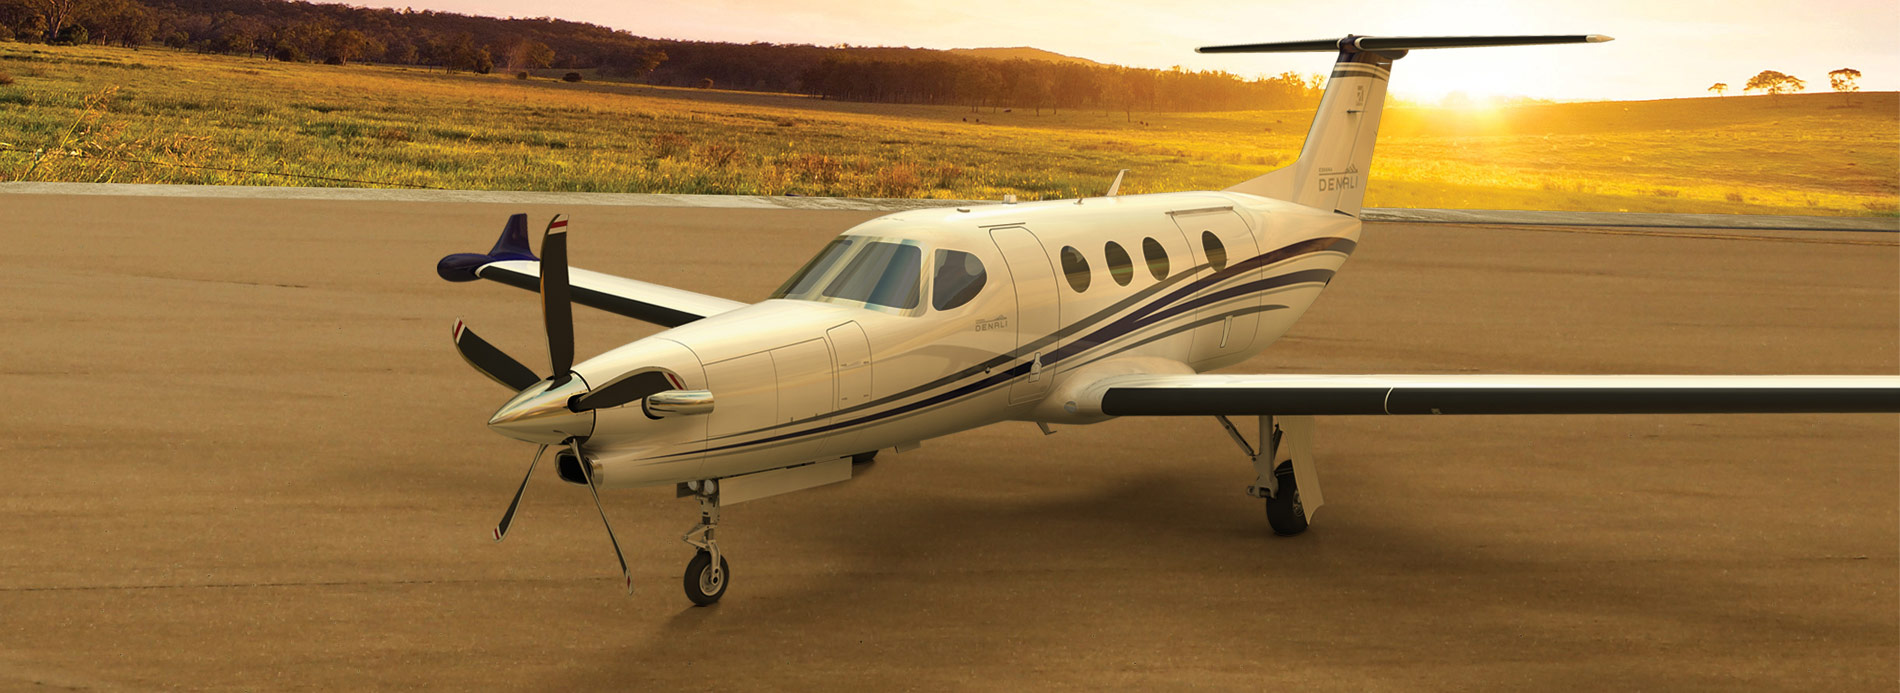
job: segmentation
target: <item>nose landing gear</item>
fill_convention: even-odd
[[[701,522],[682,537],[683,541],[699,549],[687,566],[683,578],[683,584],[686,595],[696,606],[706,606],[716,603],[724,594],[729,584],[729,568],[717,545],[715,535],[719,517],[718,481],[708,480],[688,485],[700,504]]]

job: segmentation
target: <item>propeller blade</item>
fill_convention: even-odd
[[[545,232],[542,247],[540,294],[541,292],[551,363],[550,377],[559,383],[565,381],[573,365],[574,351],[574,338],[566,246],[566,218],[557,214],[550,222]]]
[[[581,454],[579,443],[574,440],[570,440],[569,445],[577,459],[577,465],[581,470],[587,482],[595,503],[614,549],[625,579],[628,594],[632,594],[631,575],[623,554],[599,499],[597,487],[585,459]]]
[[[509,529],[518,508],[519,504],[534,470],[548,446],[542,444],[537,451],[521,484],[500,521],[494,530],[494,537],[496,542],[502,541]]]
[[[455,345],[460,355],[477,371],[514,391],[520,391],[542,380],[532,370],[482,339],[458,319],[453,331]]]

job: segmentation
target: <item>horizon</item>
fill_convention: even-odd
[[[1749,77],[1766,69],[1797,76],[1808,85],[1804,92],[1831,92],[1826,72],[1844,67],[1861,70],[1860,91],[1900,91],[1900,46],[1891,41],[1892,27],[1900,25],[1900,4],[1879,0],[1824,0],[1795,7],[1769,0],[1672,4],[1609,0],[1590,10],[1565,4],[1530,5],[1499,0],[1460,0],[1423,6],[1398,0],[1367,0],[1347,17],[1335,9],[1288,1],[1244,8],[1202,0],[1162,8],[1121,0],[1066,6],[1014,7],[996,0],[975,0],[951,9],[917,0],[818,0],[793,9],[757,0],[650,0],[632,5],[601,5],[571,0],[546,0],[531,6],[509,0],[423,0],[419,2],[375,2],[357,6],[420,9],[503,18],[545,17],[596,24],[654,39],[740,43],[756,42],[937,49],[1027,47],[1107,64],[1158,69],[1219,70],[1250,78],[1291,71],[1304,75],[1327,72],[1334,56],[1321,53],[1295,54],[1204,55],[1192,52],[1198,46],[1364,35],[1605,34],[1618,40],[1597,45],[1413,52],[1394,78],[1393,96],[1422,105],[1440,104],[1455,92],[1480,103],[1521,98],[1554,101],[1646,100],[1708,96],[1711,84],[1725,82],[1737,97]],[[1294,29],[1250,29],[1257,26],[1298,26]]]

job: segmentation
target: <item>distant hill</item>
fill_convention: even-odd
[[[499,18],[426,10],[373,8],[287,0],[0,0],[0,36],[59,42],[104,43],[133,48],[156,43],[183,50],[341,65],[362,62],[436,67],[448,72],[527,74],[539,70],[594,81],[611,80],[670,86],[799,93],[827,99],[1000,108],[1117,110],[1127,115],[1133,111],[1266,109],[1295,106],[1318,96],[1314,86],[1297,77],[1244,80],[1223,72],[1180,72],[1122,68],[1029,47],[938,50],[902,47],[865,47],[695,41],[646,37],[624,29],[547,17]]]
[[[1066,64],[1073,64],[1089,66],[1107,66],[1106,64],[1036,48],[1024,46],[1016,47],[957,48],[944,51],[956,55],[996,60],[1008,60],[1015,59],[1038,60]]]

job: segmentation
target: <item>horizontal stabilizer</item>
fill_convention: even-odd
[[[1614,40],[1607,36],[1590,34],[1586,35],[1498,36],[1438,37],[1379,37],[1351,36],[1335,39],[1216,46],[1197,48],[1198,53],[1324,52],[1377,52],[1445,48],[1512,46],[1578,43],[1600,43]]]

